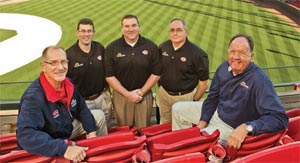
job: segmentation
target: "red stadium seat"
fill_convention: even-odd
[[[296,109],[287,110],[286,113],[287,114],[289,118],[293,118],[294,117],[300,116],[300,108],[294,108]]]
[[[199,152],[206,154],[209,148],[215,144],[216,144],[220,134],[219,130],[217,130],[209,136],[206,132],[200,132],[200,129],[197,127],[191,127],[193,128],[184,129],[167,133],[162,134],[151,137],[147,139],[147,144],[150,152],[152,156],[152,161],[156,161],[162,159],[169,158],[186,154],[190,153]]]
[[[24,150],[19,150],[17,151],[13,151],[7,154],[3,155],[0,156],[0,162],[6,162],[15,163],[13,162],[20,163],[26,163],[30,162],[35,163],[50,162],[54,159],[50,157],[46,157],[32,154]]]
[[[172,127],[171,123],[167,123],[163,124],[155,125],[151,126],[142,128],[140,130],[141,135],[145,135],[147,138],[157,135],[164,133],[170,132],[172,131]]]
[[[197,153],[193,153],[182,155],[183,156],[178,156],[170,158],[160,160],[152,162],[153,163],[205,163],[205,157],[202,153],[198,152]]]
[[[120,126],[116,127],[113,127],[108,129],[108,134],[110,135],[117,134],[125,132],[131,132],[135,134],[137,133],[137,128],[135,127],[131,128],[128,126]]]
[[[292,139],[296,141],[300,141],[300,116],[292,118],[289,119],[289,121],[287,135],[292,138]]]
[[[254,153],[273,147],[277,145],[281,138],[285,135],[287,130],[282,130],[275,133],[265,133],[258,136],[250,136],[246,137],[240,149],[236,149],[229,147],[226,148],[226,152],[227,154],[225,160],[227,161],[231,161],[239,157],[241,157]]]
[[[9,134],[1,136],[0,137],[0,145],[1,143],[0,151],[0,155],[3,155],[8,153],[12,151],[12,150],[16,150],[18,149],[17,144],[16,134],[15,133],[13,134]]]
[[[271,162],[280,162],[299,163],[300,161],[300,154],[299,156],[300,150],[300,142],[293,142],[295,143],[291,143],[284,145],[275,147],[268,149],[255,153],[249,155],[241,158],[239,158],[231,162],[232,163],[257,163],[262,162],[260,163]]]
[[[107,144],[99,145],[100,146],[94,148],[87,151],[87,162],[91,163],[96,162],[94,163],[103,162],[116,162],[128,160],[131,160],[132,156],[137,153],[143,150],[145,146],[146,138],[146,136],[142,136],[140,137],[135,137],[134,140],[126,140],[118,142],[104,142]]]

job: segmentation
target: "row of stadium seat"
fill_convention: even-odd
[[[258,157],[274,152],[285,151],[281,153],[290,153],[287,151],[294,149],[300,150],[300,108],[287,111],[289,122],[288,129],[280,131],[276,133],[268,133],[257,136],[250,136],[246,138],[241,148],[237,150],[230,148],[224,148],[217,143],[220,134],[218,130],[210,135],[196,127],[171,132],[171,124],[155,125],[141,129],[139,137],[136,128],[131,129],[127,126],[116,127],[109,129],[109,135],[95,138],[78,140],[74,141],[77,145],[89,147],[85,161],[90,162],[140,162],[138,161],[149,162],[151,161],[156,163],[185,161],[183,162],[194,161],[201,162],[221,160],[227,162],[237,159],[251,159],[259,155],[255,155],[250,158],[244,157],[253,153],[261,153]],[[63,158],[54,158],[39,156],[29,153],[24,150],[17,150],[16,139],[15,133],[0,137],[1,149],[0,162],[71,162]],[[298,154],[297,158],[288,156],[288,159],[300,159]],[[271,151],[263,153],[269,149]]]

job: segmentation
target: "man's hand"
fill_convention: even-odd
[[[94,132],[91,132],[88,134],[86,136],[87,139],[96,137],[97,135],[96,136],[96,131],[92,131]]]
[[[246,128],[246,124],[244,123],[242,124],[236,128],[233,132],[229,134],[227,144],[227,146],[237,149],[239,149],[240,148],[242,143],[246,137],[248,133],[247,129]]]
[[[88,147],[72,146],[68,146],[68,147],[64,155],[64,159],[65,158],[69,160],[72,160],[74,163],[79,162],[81,162],[86,156],[86,150],[88,150]]]
[[[203,121],[199,121],[199,124],[198,122],[197,127],[199,127],[201,129],[205,128],[207,126],[207,122]]]
[[[128,95],[126,97],[128,100],[134,103],[138,103],[144,98],[140,95],[142,95],[140,89],[135,89],[137,90],[130,91]]]

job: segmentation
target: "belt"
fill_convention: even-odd
[[[188,91],[174,92],[168,91],[166,90],[167,93],[172,96],[178,96],[190,93],[191,92],[193,91]]]
[[[94,100],[101,95],[99,94],[101,93],[99,93],[86,97],[83,98],[86,100]]]

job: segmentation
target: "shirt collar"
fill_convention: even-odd
[[[40,82],[43,88],[46,95],[47,100],[53,103],[58,102],[56,101],[61,101],[66,104],[67,108],[69,109],[69,108],[71,101],[72,96],[74,91],[74,89],[73,85],[68,78],[64,78],[66,79],[62,81],[61,87],[62,87],[61,91],[58,91],[53,88],[45,76],[44,72],[41,72],[40,75]]]

